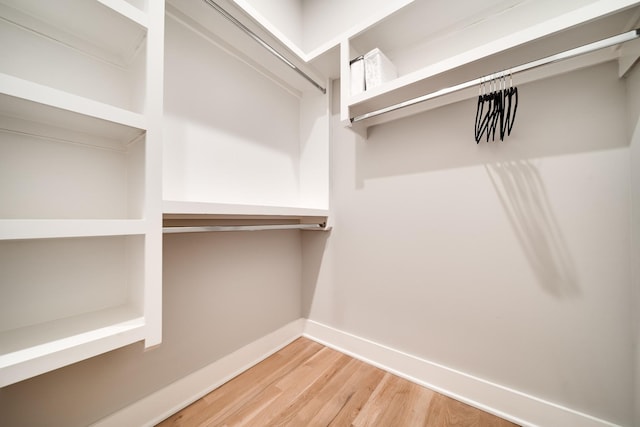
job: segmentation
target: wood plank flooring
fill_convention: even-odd
[[[415,384],[305,338],[300,338],[276,353],[159,424],[160,427],[181,426],[278,426],[305,427],[312,426],[359,427],[378,426],[409,427],[417,426],[432,427],[460,426],[479,427],[492,426],[503,427],[516,425]]]

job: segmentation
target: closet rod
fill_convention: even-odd
[[[241,30],[277,58],[304,78],[318,89],[324,94],[326,94],[326,88],[324,87],[286,58],[270,45],[246,26],[230,14],[224,9],[212,0],[204,0],[206,4],[213,8],[225,18]]]
[[[184,233],[207,232],[245,231],[257,231],[280,230],[322,230],[326,226],[323,224],[277,224],[275,225],[242,225],[198,226],[189,227],[185,226],[163,227],[163,233]]]
[[[635,29],[618,35],[547,57],[508,69],[494,74],[495,75],[503,75],[514,74],[575,57],[584,54],[592,52],[626,42],[640,37],[640,29]],[[354,123],[400,109],[414,105],[471,87],[479,85],[487,80],[490,77],[486,76],[477,79],[446,88],[406,101],[368,113],[351,118],[351,122]]]

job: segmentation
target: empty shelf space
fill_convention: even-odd
[[[0,332],[0,387],[4,386],[47,371],[144,339],[145,319],[131,307],[123,306],[42,323]]]
[[[102,139],[113,139],[122,144],[130,142],[141,135],[145,128],[145,120],[142,114],[137,113],[36,83],[0,73],[0,114],[12,120],[4,120],[3,127],[14,125],[23,127],[29,122],[37,123],[41,127],[46,125],[50,128],[62,128],[69,129],[82,134],[98,136]],[[20,131],[47,134],[51,132],[23,129],[19,128]]]
[[[145,338],[146,328],[143,307],[144,283],[145,235],[123,235],[121,236],[8,240],[0,240],[0,270],[2,274],[3,297],[0,301],[0,386],[39,374]]]
[[[2,130],[0,136],[0,218],[7,220],[29,219],[89,220],[129,220],[142,219],[143,213],[144,175],[144,156],[146,143],[144,138],[129,147],[127,151],[102,149],[80,144],[61,143],[58,139]]]
[[[45,2],[38,0],[0,0],[0,10],[3,21],[15,27],[19,27],[40,37],[61,44],[88,55],[98,57],[106,61],[121,64],[128,63],[146,36],[147,26],[147,15],[141,10],[125,0],[61,0],[53,2]]]
[[[0,47],[2,82],[0,92],[18,97],[26,90],[28,100],[32,92],[39,93],[43,90],[35,86],[26,88],[20,80],[6,80],[10,76],[58,91],[42,94],[53,101],[34,100],[63,108],[70,102],[72,111],[82,111],[82,105],[71,101],[65,94],[71,94],[131,111],[143,112],[145,91],[144,87],[147,50],[146,46],[147,29],[95,0],[63,0],[59,2],[0,0],[0,39],[4,40]],[[133,10],[138,10],[126,2],[117,1],[113,2]],[[93,106],[89,104],[87,114],[94,115],[92,111]],[[56,105],[57,99],[66,104]],[[116,115],[115,121],[120,122]]]

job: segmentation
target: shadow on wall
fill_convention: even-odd
[[[530,161],[522,160],[521,161],[501,162],[485,166],[486,171],[517,237],[538,280],[546,291],[558,298],[571,298],[579,295],[577,272],[559,225],[554,215],[544,184],[536,167]]]

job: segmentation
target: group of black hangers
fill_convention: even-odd
[[[518,105],[518,88],[514,87],[511,75],[509,77],[510,82],[507,88],[506,74],[501,76],[483,81],[480,85],[475,122],[475,139],[478,144],[482,138],[486,134],[487,143],[491,137],[494,142],[498,128],[500,140],[504,141],[505,134],[510,135],[514,123]]]

